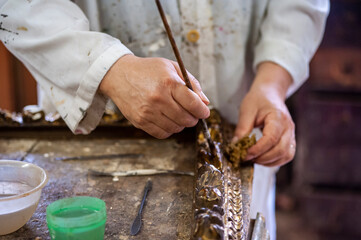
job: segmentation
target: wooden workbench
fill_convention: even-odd
[[[148,177],[141,176],[121,177],[117,180],[110,177],[91,176],[88,172],[88,168],[103,171],[110,171],[151,168],[173,169],[183,171],[193,171],[196,155],[194,135],[188,132],[187,137],[174,138],[167,140],[157,140],[145,137],[141,133],[129,135],[120,130],[108,129],[105,135],[98,132],[90,136],[73,136],[67,129],[34,131],[30,129],[25,131],[0,132],[0,159],[15,159],[33,163],[45,169],[50,177],[49,181],[43,190],[37,210],[25,226],[10,235],[0,236],[0,240],[33,239],[50,239],[46,223],[46,207],[51,203],[59,199],[74,196],[91,196],[99,198],[106,202],[107,210],[107,218],[105,234],[105,239],[190,239],[193,218],[192,213],[193,178],[189,176],[163,175],[151,176],[153,183],[153,189],[148,195],[143,214],[143,225],[140,233],[134,237],[130,236],[130,229],[132,222],[136,216],[143,192],[144,187]],[[108,154],[116,154],[119,153],[141,153],[145,156],[137,159],[126,159],[79,160],[63,161],[55,160],[55,157]],[[127,138],[128,135],[137,138]]]

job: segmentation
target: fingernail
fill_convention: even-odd
[[[210,102],[209,100],[203,92],[202,91],[200,92],[201,98],[202,99],[204,103],[208,105]]]
[[[235,143],[240,139],[236,136],[234,136],[231,141],[231,143]]]
[[[252,155],[247,155],[245,159],[247,161],[248,161],[254,158],[254,156]]]

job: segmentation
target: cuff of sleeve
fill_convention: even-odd
[[[128,54],[132,54],[132,52],[122,44],[119,41],[118,43],[108,48],[103,54],[98,57],[85,74],[77,91],[74,103],[76,105],[71,108],[65,121],[73,133],[78,134],[88,134],[98,125],[105,110],[105,106],[108,99],[97,90],[101,81],[113,64],[121,57]]]
[[[293,44],[285,41],[279,40],[264,40],[255,48],[255,57],[254,61],[253,66],[254,71],[256,72],[257,66],[262,62],[266,61],[270,61],[275,63],[279,65],[285,69],[289,72],[293,80],[292,84],[289,88],[287,93],[287,97],[293,94],[302,84],[309,76],[309,69],[308,65],[309,63],[305,56],[305,53],[300,48]]]

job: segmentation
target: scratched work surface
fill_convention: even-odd
[[[75,138],[46,140],[48,139],[26,138],[0,138],[0,159],[23,159],[23,161],[34,163],[46,170],[50,178],[48,183],[43,190],[40,202],[35,213],[25,226],[10,235],[0,236],[0,240],[33,239],[40,236],[42,240],[50,239],[46,223],[46,207],[54,201],[62,198],[81,195],[92,196],[100,198],[106,202],[107,210],[107,220],[105,234],[105,239],[189,239],[193,220],[192,211],[193,177],[187,176],[165,175],[151,176],[153,187],[147,198],[147,202],[143,211],[143,225],[140,233],[133,238],[129,233],[132,222],[137,213],[143,193],[144,187],[148,177],[144,176],[120,177],[118,181],[110,177],[100,177],[89,175],[88,169],[93,169],[101,171],[110,171],[153,168],[172,169],[183,171],[193,171],[196,154],[194,143],[190,141],[181,141],[174,139],[164,140],[142,139],[104,139],[100,138],[90,139],[79,139]],[[108,154],[117,154],[119,153],[140,153],[145,155],[137,159],[132,158],[93,160],[79,160],[63,161],[55,160],[55,157]],[[24,158],[28,150],[32,149],[30,153]]]

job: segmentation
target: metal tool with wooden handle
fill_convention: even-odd
[[[165,15],[163,9],[159,0],[155,0],[162,20],[165,28],[174,53],[180,68],[182,75],[187,87],[191,90],[193,91],[193,90],[192,86],[188,77],[188,75],[182,60],[175,41]],[[216,148],[212,139],[206,122],[205,119],[201,119],[201,125],[203,132],[204,136],[206,139],[208,143],[208,144],[212,154]]]

